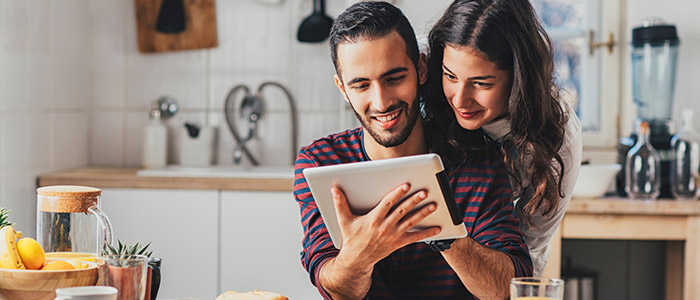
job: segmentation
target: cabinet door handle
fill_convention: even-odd
[[[609,53],[612,53],[616,42],[615,42],[613,33],[609,33],[607,41],[597,42],[595,40],[595,34],[593,30],[589,30],[589,55],[593,55],[595,49],[602,47],[607,47]]]

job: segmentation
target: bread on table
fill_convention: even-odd
[[[276,293],[264,291],[260,291],[256,290],[257,291],[253,291],[245,293],[240,293],[232,291],[228,291],[223,294],[219,295],[215,300],[289,300],[288,298],[282,295]]]

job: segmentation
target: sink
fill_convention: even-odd
[[[248,167],[227,165],[204,167],[192,167],[176,165],[170,165],[164,168],[152,169],[142,169],[137,171],[137,176],[152,177],[196,177],[205,178],[209,177],[224,178],[254,178],[277,179],[293,179],[294,175],[294,166],[262,166]]]

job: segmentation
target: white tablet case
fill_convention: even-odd
[[[404,183],[410,183],[411,187],[408,196],[420,190],[426,190],[429,197],[417,205],[416,209],[433,202],[437,204],[437,210],[420,222],[413,230],[417,230],[437,226],[442,227],[442,232],[423,241],[439,240],[465,237],[467,234],[462,215],[457,207],[444,167],[439,156],[435,154],[418,155],[388,159],[317,167],[304,169],[303,173],[315,200],[335,247],[340,249],[342,245],[342,237],[335,210],[330,190],[332,186],[338,186],[343,190],[348,200],[351,211],[358,215],[366,214],[379,203],[383,197],[393,189]]]

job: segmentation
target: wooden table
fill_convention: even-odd
[[[678,299],[695,300],[700,299],[700,201],[684,201],[662,200],[651,202],[632,201],[622,198],[606,199],[573,199],[570,203],[565,216],[557,233],[552,242],[551,256],[543,274],[544,277],[559,277],[561,265],[561,238],[584,239],[645,240],[666,241],[666,299]]]

